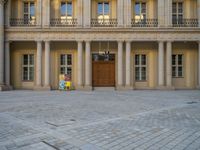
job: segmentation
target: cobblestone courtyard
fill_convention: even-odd
[[[84,92],[74,91],[69,93],[56,91],[46,92],[20,91],[0,92],[0,150],[79,150],[129,150],[133,149],[138,150],[142,150],[147,149],[156,150],[160,149],[165,150],[173,149],[178,150],[188,149],[189,150],[200,150],[200,91],[134,91],[128,92],[104,91]]]

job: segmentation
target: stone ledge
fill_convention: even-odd
[[[33,90],[38,91],[50,91],[51,89],[51,87],[49,86],[43,86],[45,87],[41,86],[34,86]]]
[[[8,91],[13,90],[13,87],[12,86],[4,85],[0,85],[0,91]]]
[[[155,88],[158,90],[175,90],[174,86],[159,86]]]

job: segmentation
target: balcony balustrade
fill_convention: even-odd
[[[32,19],[18,18],[11,18],[10,21],[10,26],[18,26],[20,27],[23,26],[21,27],[26,26],[36,26],[36,19]]]
[[[157,27],[158,25],[158,19],[132,19],[131,24],[132,27]]]
[[[198,19],[173,19],[172,21],[173,27],[198,27]]]
[[[68,19],[54,18],[55,19],[51,19],[50,22],[50,26],[55,27],[76,27],[78,24],[77,19]]]
[[[91,19],[91,27],[117,27],[118,24],[117,19]]]

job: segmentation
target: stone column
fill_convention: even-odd
[[[91,80],[92,71],[91,73],[92,68],[90,67],[92,67],[91,62],[91,43],[90,41],[86,41],[86,46],[85,59],[86,63],[85,64],[85,87],[89,90],[93,89],[92,88],[91,83],[92,78]]]
[[[91,24],[91,0],[84,0],[83,7],[84,5],[83,9],[84,15],[83,14],[84,20],[83,18],[84,23],[84,27],[88,28],[87,27],[89,28]]]
[[[45,41],[45,80],[44,84],[45,88],[46,88],[50,90],[50,41]]]
[[[166,59],[166,84],[168,88],[171,88],[172,86],[172,42],[170,41],[168,41],[167,44]]]
[[[200,90],[200,40],[198,43],[198,87]]]
[[[10,85],[10,41],[6,41],[5,44],[5,81],[6,85],[9,89],[13,89],[12,88]]]
[[[4,5],[5,1],[4,0],[0,0],[0,91],[4,90]]]
[[[124,16],[125,26],[127,27],[131,27],[132,12],[132,1],[130,0],[124,0]]]
[[[118,41],[118,85],[117,85],[119,89],[122,88],[123,84],[123,41]]]
[[[77,14],[77,18],[78,26],[81,27],[82,27],[83,19],[83,0],[77,0],[77,12],[78,10]],[[88,7],[87,9],[89,9]]]
[[[43,0],[42,3],[43,1],[42,10],[42,16],[43,26],[48,28],[50,25],[50,0]]]
[[[198,15],[197,13],[198,19],[198,25],[200,28],[200,0],[197,0],[197,11]]]
[[[83,41],[78,41],[78,68],[77,66],[78,70],[77,72],[78,74],[78,89],[84,88],[83,87]]]
[[[164,27],[165,25],[165,0],[158,0],[158,9],[157,7],[158,13],[158,26],[160,27]]]
[[[42,41],[37,41],[37,57],[36,64],[37,62],[36,69],[36,84],[37,88],[40,88],[42,85]],[[45,56],[47,56],[48,56],[48,58],[47,57],[44,58],[46,59],[49,61],[48,59],[49,58],[49,47],[47,45],[48,49],[46,54],[45,52]],[[44,62],[47,63],[47,61]],[[46,53],[46,48],[45,51]],[[49,67],[48,65],[47,67]],[[48,70],[47,72],[49,72]],[[47,78],[49,78],[48,76]]]
[[[11,13],[11,0],[8,0],[7,3],[7,7],[6,14],[7,12],[6,21],[6,26],[9,27],[10,27],[10,23]]]
[[[123,11],[124,3],[123,1],[125,0],[117,0],[117,17],[118,25],[119,27],[123,27],[123,21],[124,19],[123,18],[123,13],[124,15]]]
[[[159,41],[158,57],[158,85],[159,87],[157,88],[162,88],[164,85],[164,42],[163,41]]]
[[[42,10],[42,0],[37,0],[37,8],[36,15],[37,13],[36,18],[36,20],[37,26],[41,26],[41,22]]]
[[[131,88],[131,77],[130,79],[131,73],[131,41],[126,41],[126,86],[125,84],[126,88]]]
[[[172,0],[165,0],[165,26],[170,27],[172,26]]]

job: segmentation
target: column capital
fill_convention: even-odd
[[[44,40],[45,43],[50,43],[52,41],[50,40]]]
[[[123,43],[125,41],[123,40],[117,40],[118,43]]]
[[[80,43],[78,42],[83,42],[85,40],[82,40],[79,39],[75,41],[77,42]]]
[[[160,43],[164,43],[166,41],[162,40],[159,40],[156,42]]]
[[[41,40],[36,40],[35,42],[40,43],[44,42]]]
[[[167,43],[171,43],[175,41],[172,40],[166,40]]]
[[[8,0],[0,0],[0,5],[2,5],[6,4]]]
[[[133,41],[131,40],[125,40],[126,43],[131,43]]]
[[[93,41],[89,40],[84,40],[86,44],[87,43],[91,43]]]

